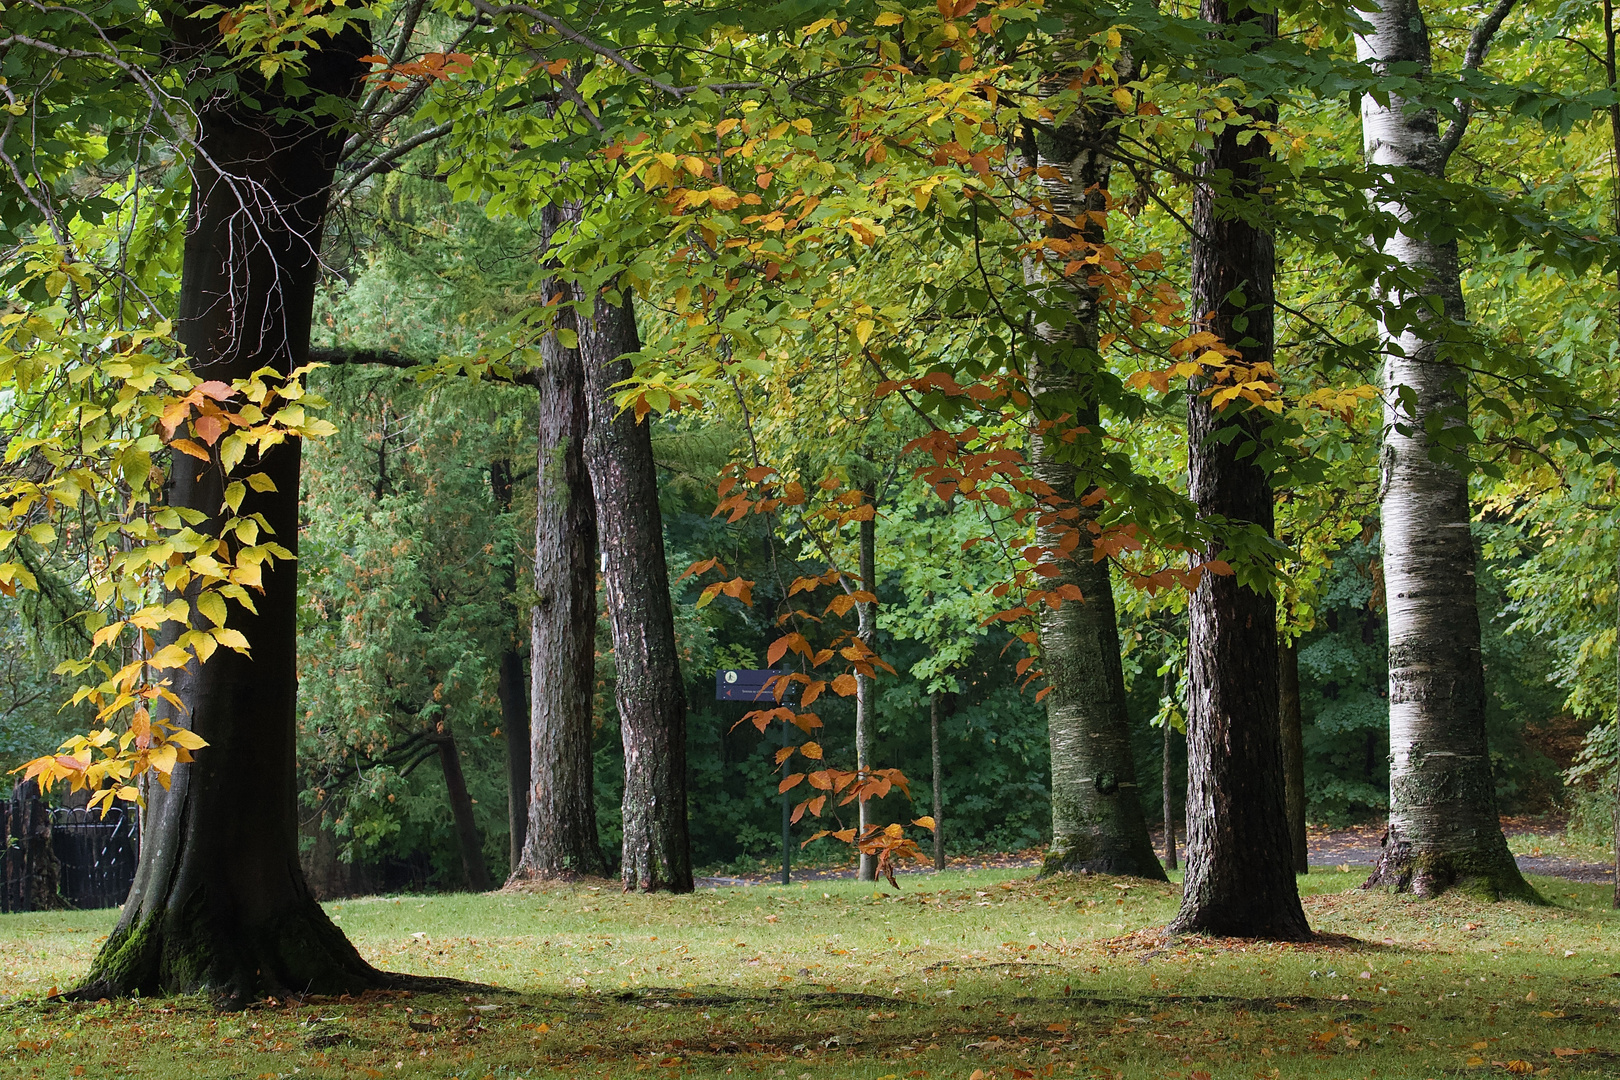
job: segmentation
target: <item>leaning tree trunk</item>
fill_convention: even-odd
[[[585,455],[590,420],[584,367],[579,350],[565,348],[553,333],[543,340],[539,395],[535,590],[531,643],[531,770],[527,783],[528,823],[525,847],[513,879],[606,875],[608,866],[600,845],[595,807],[592,741],[597,613],[597,515]]]
[[[1088,525],[1098,517],[1099,505],[1085,506],[1080,496],[1094,485],[1082,477],[1076,456],[1095,455],[1100,442],[1099,415],[1092,380],[1100,364],[1098,288],[1084,269],[1077,275],[1052,276],[1047,302],[1069,308],[1062,328],[1045,327],[1045,344],[1029,375],[1040,427],[1034,441],[1032,471],[1053,493],[1037,522],[1037,544],[1062,554],[1052,560],[1059,573],[1045,587],[1077,586],[1082,598],[1055,609],[1042,604],[1039,622],[1041,658],[1046,680],[1051,772],[1052,840],[1041,873],[1070,871],[1127,875],[1165,881],[1164,871],[1154,852],[1140,798],[1131,746],[1117,619],[1108,560],[1094,561]],[[1043,182],[1055,215],[1082,224],[1078,230],[1055,220],[1046,228],[1049,237],[1074,247],[1059,263],[1081,258],[1106,240],[1103,223],[1116,134],[1099,111],[1081,109],[1037,144],[1038,165],[1055,167],[1062,177]],[[1059,512],[1078,508],[1079,520],[1063,521]],[[1031,277],[1045,271],[1032,266]]]
[[[616,691],[625,758],[622,879],[627,890],[690,892],[693,888],[686,800],[686,700],[677,649],[649,424],[638,421],[632,410],[619,411],[612,402],[613,387],[632,374],[627,355],[641,348],[629,292],[617,307],[598,294],[592,318],[580,321],[579,340],[591,416],[587,458],[596,503],[617,676]]]
[[[871,768],[870,747],[875,705],[875,679],[863,674],[856,674],[855,750],[857,771],[864,774]],[[858,557],[861,589],[876,596],[875,551],[875,487],[869,483],[862,487],[863,505],[871,507],[874,515],[858,523]],[[868,650],[876,651],[876,622],[877,606],[876,602],[861,602],[856,605],[859,638]],[[877,880],[877,855],[859,854],[857,880],[870,882]],[[874,821],[870,800],[858,801],[858,834],[863,837]]]
[[[255,614],[233,603],[229,620],[251,643],[250,655],[220,648],[206,664],[179,672],[174,687],[187,710],[176,718],[209,742],[192,764],[175,767],[171,790],[152,799],[136,880],[117,925],[76,994],[82,998],[206,990],[237,1006],[268,992],[339,994],[393,981],[368,965],[312,898],[299,865],[295,793],[296,566],[285,560],[265,571]],[[332,114],[273,117],[273,108],[307,109],[312,100],[286,101],[261,86],[257,107],[223,94],[201,106],[181,283],[177,333],[200,375],[225,382],[266,366],[285,373],[306,359],[324,211],[342,140]],[[260,515],[278,544],[297,549],[300,445],[289,440],[244,466],[273,481],[274,491],[247,493],[239,513]],[[315,91],[353,98],[367,69],[358,58],[372,50],[363,37],[351,31],[309,55],[308,85]],[[220,474],[212,466],[175,454],[169,503],[208,515],[197,530],[218,532],[223,491]],[[173,28],[185,38],[207,26],[180,13]]]
[[[1296,874],[1307,874],[1309,870],[1304,773],[1303,722],[1301,705],[1297,646],[1294,640],[1279,636],[1279,706],[1280,734],[1284,766],[1285,800],[1292,857]]]
[[[436,745],[444,778],[466,882],[471,891],[484,892],[492,887],[471,800],[460,761],[460,750],[453,733],[447,724],[441,724],[438,731],[428,740]]]
[[[1420,286],[1394,285],[1381,298],[1385,306],[1383,391],[1385,404],[1381,508],[1383,574],[1389,622],[1390,812],[1383,853],[1366,886],[1387,885],[1428,897],[1458,885],[1491,897],[1535,895],[1519,871],[1500,826],[1485,729],[1485,694],[1467,475],[1457,459],[1434,444],[1442,429],[1466,424],[1466,375],[1447,355],[1445,340],[1465,319],[1457,242],[1431,233],[1425,220],[1405,204],[1401,189],[1412,172],[1440,178],[1468,120],[1466,112],[1441,135],[1436,109],[1417,109],[1393,94],[1383,102],[1368,94],[1362,101],[1364,143],[1370,165],[1386,175],[1388,186],[1371,198],[1402,226],[1380,246]],[[1416,0],[1382,0],[1382,10],[1363,14],[1373,29],[1357,39],[1358,56],[1378,68],[1408,63],[1427,74],[1432,58],[1422,12]],[[1478,66],[1492,33],[1512,5],[1499,3],[1475,35],[1464,66]]]
[[[1299,941],[1311,936],[1298,894],[1288,836],[1279,727],[1275,602],[1270,592],[1242,586],[1234,575],[1205,574],[1189,602],[1187,854],[1182,905],[1169,930]],[[1273,358],[1274,246],[1264,222],[1269,150],[1264,139],[1239,140],[1251,127],[1232,125],[1215,134],[1199,165],[1192,224],[1191,309],[1209,315],[1207,329],[1239,352],[1245,365],[1269,364]],[[1273,531],[1273,499],[1267,473],[1256,462],[1265,414],[1234,402],[1216,413],[1202,381],[1195,381],[1188,399],[1189,494],[1201,517]],[[1258,30],[1263,43],[1276,35],[1276,16],[1219,0],[1203,0],[1201,15],[1212,24]],[[1208,561],[1227,555],[1218,539],[1201,554]],[[1256,120],[1275,121],[1274,106],[1250,111]]]

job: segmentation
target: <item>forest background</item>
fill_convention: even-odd
[[[526,648],[534,554],[535,394],[511,375],[533,365],[544,333],[542,191],[568,174],[561,161],[638,162],[593,203],[565,255],[584,276],[611,264],[635,269],[644,340],[634,387],[650,414],[686,699],[690,825],[696,864],[752,866],[778,843],[775,745],[711,698],[716,669],[765,666],[783,596],[776,545],[809,572],[855,561],[856,519],[825,530],[769,514],[713,515],[717,488],[740,467],[871,493],[877,508],[877,651],[896,671],[877,679],[874,760],[928,778],[930,709],[941,711],[945,832],[951,851],[1025,849],[1051,839],[1046,716],[997,586],[1020,574],[1017,500],[941,500],[922,438],[957,406],[925,381],[879,397],[873,355],[899,380],[952,370],[965,384],[993,369],[998,337],[979,319],[1028,254],[1011,214],[980,213],[995,182],[1017,192],[1020,138],[946,29],[973,26],[1013,57],[1021,40],[1054,33],[1035,4],[852,7],[796,20],[783,8],[761,15],[760,58],[835,86],[799,113],[792,93],[768,98],[760,138],[801,188],[790,226],[822,229],[793,301],[771,297],[772,275],[729,294],[689,266],[693,230],[745,231],[738,193],[683,152],[720,143],[724,95],[654,108],[612,80],[637,83],[611,64],[593,91],[620,113],[618,133],[560,131],[556,96],[516,90],[535,45],[475,50],[451,11],[437,23],[420,5],[378,9],[374,26],[408,28],[374,84],[387,119],[360,132],[378,146],[341,175],[315,308],[316,354],[333,362],[308,376],[336,432],[305,446],[299,549],[299,790],[307,849],[415,886],[457,887],[470,875],[430,730],[453,730],[486,866],[498,873],[510,858],[500,661]],[[1616,387],[1613,251],[1612,37],[1593,4],[1526,3],[1498,30],[1470,132],[1454,165],[1450,228],[1459,237],[1480,365],[1457,449],[1470,457],[1493,773],[1504,811],[1566,810],[1591,835],[1609,827],[1614,759],[1616,512],[1612,463],[1600,448]],[[1379,559],[1376,378],[1363,236],[1346,206],[1360,159],[1348,7],[1287,9],[1282,37],[1303,50],[1268,93],[1283,104],[1272,138],[1292,183],[1275,224],[1281,263],[1276,399],[1288,402],[1279,509],[1287,557],[1271,559],[1286,634],[1297,636],[1310,820],[1338,823],[1375,817],[1388,802],[1388,655]],[[1146,505],[1187,488],[1183,382],[1132,378],[1174,369],[1188,284],[1185,152],[1211,117],[1182,67],[1132,81],[1111,28],[1143,13],[1096,12],[1095,56],[1110,56],[1141,156],[1112,180],[1110,218],[1130,222],[1119,346],[1101,352],[1116,391],[1104,418],[1143,495],[1120,512],[1150,532]],[[50,150],[50,182],[107,201],[69,229],[86,249],[133,244],[155,322],[177,289],[187,190],[178,156],[83,130]],[[26,540],[47,588],[4,606],[0,741],[8,767],[47,752],[90,721],[83,705],[63,710],[85,642],[64,617],[96,606],[70,574],[69,537]],[[1112,551],[1139,797],[1150,819],[1165,805],[1160,777],[1185,774],[1177,725],[1187,625],[1184,592],[1142,583],[1181,549],[1149,542]],[[928,89],[899,91],[891,115],[940,107],[932,156],[887,168],[863,130],[872,84],[837,82],[885,45],[945,64]],[[623,771],[606,616],[595,669],[594,787],[602,848],[616,850]],[[1458,69],[1479,10],[1461,3],[1429,13],[1439,65]],[[60,294],[21,257],[9,260],[12,313],[49,311]],[[829,695],[820,707],[828,756],[853,759],[853,701]],[[232,43],[270,79],[300,44],[291,32]],[[612,33],[647,44],[693,31],[632,5]],[[750,605],[681,573],[712,558],[754,586]],[[710,343],[717,325],[761,348],[754,367]],[[21,252],[44,227],[18,212],[5,239]],[[727,354],[717,370],[690,361],[696,347]],[[1015,420],[999,436],[1014,446],[1029,437]],[[749,181],[766,192],[774,181],[761,164]],[[641,152],[628,132],[661,131]],[[1000,526],[998,543],[963,546]]]

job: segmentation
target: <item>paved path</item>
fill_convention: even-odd
[[[1563,823],[1536,820],[1505,818],[1502,824],[1516,848],[1529,847],[1529,852],[1516,857],[1521,869],[1527,873],[1582,882],[1613,882],[1614,868],[1555,853]],[[1365,825],[1342,829],[1312,829],[1308,837],[1311,866],[1327,868],[1348,867],[1350,872],[1364,877],[1378,861],[1383,825]],[[949,870],[1036,868],[1041,860],[1039,850],[1014,854],[950,858]],[[725,887],[775,883],[779,874],[768,872],[728,876],[698,878],[698,887]],[[856,873],[853,864],[831,868],[795,869],[791,878],[796,883],[830,880],[854,880]],[[896,871],[899,877],[932,875],[932,868],[908,868]],[[1162,833],[1154,833],[1155,850],[1163,851]]]

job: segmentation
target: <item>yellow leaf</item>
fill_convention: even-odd
[[[894,12],[885,12],[878,15],[874,20],[874,24],[878,26],[889,26],[902,24],[904,21],[904,15]]]
[[[1129,90],[1123,87],[1116,87],[1111,93],[1112,100],[1121,111],[1129,114],[1135,112],[1134,100]]]
[[[233,481],[227,487],[224,494],[224,503],[233,513],[237,512],[246,491],[245,485],[240,481]]]
[[[198,611],[207,618],[216,626],[224,626],[226,619],[226,604],[222,596],[216,592],[206,591],[200,594],[196,603]]]
[[[172,728],[165,737],[165,741],[190,750],[197,750],[209,745],[205,740],[189,729],[179,728]]]
[[[246,479],[248,485],[258,492],[275,492],[277,488],[269,476],[261,472],[249,475]]]
[[[249,642],[239,630],[227,627],[220,627],[210,632],[220,644],[237,651],[242,652],[248,651],[250,647]]]
[[[874,320],[862,320],[857,323],[855,330],[855,334],[860,345],[864,347],[874,331],[875,325]]]
[[[148,757],[152,768],[163,774],[170,774],[178,760],[178,752],[175,746],[171,744],[164,744],[154,749]]]
[[[174,644],[164,646],[147,662],[152,666],[160,670],[182,667],[191,660],[190,653]]]

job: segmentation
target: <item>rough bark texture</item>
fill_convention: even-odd
[[[1307,874],[1310,869],[1305,815],[1303,723],[1301,705],[1297,649],[1294,641],[1279,637],[1279,715],[1285,786],[1285,801],[1292,857],[1296,874]]]
[[[1391,291],[1382,298],[1395,314],[1383,327],[1385,352],[1381,514],[1384,581],[1389,623],[1390,813],[1383,854],[1366,886],[1387,885],[1428,897],[1458,886],[1490,897],[1535,895],[1520,873],[1500,827],[1485,730],[1485,695],[1467,476],[1455,461],[1431,458],[1433,430],[1466,423],[1466,375],[1446,361],[1445,337],[1465,319],[1456,241],[1434,237],[1395,195],[1380,196],[1380,207],[1404,223],[1381,249],[1423,282],[1416,289]],[[1435,109],[1414,110],[1398,96],[1381,103],[1370,95],[1361,101],[1365,151],[1372,166],[1442,176],[1462,130],[1454,124],[1442,135]],[[1382,0],[1382,11],[1364,13],[1373,31],[1357,39],[1358,57],[1378,67],[1407,63],[1429,72],[1432,52],[1417,0]],[[1477,67],[1490,36],[1477,33],[1467,61]],[[1426,304],[1438,300],[1443,313],[1435,317]],[[1498,24],[1507,11],[1500,5],[1492,14]],[[1397,192],[1401,173],[1390,172]]]
[[[595,808],[592,744],[597,614],[597,514],[585,458],[590,419],[584,366],[578,350],[564,348],[553,333],[542,342],[542,368],[539,373],[535,605],[531,614],[530,763],[527,780],[528,820],[523,854],[513,873],[513,880],[607,874],[607,863],[600,845]]]
[[[626,355],[641,348],[629,293],[617,307],[598,295],[592,319],[582,321],[579,337],[591,417],[587,459],[596,502],[617,675],[616,692],[625,756],[622,877],[626,890],[689,892],[693,888],[687,815],[686,702],[676,646],[650,428],[628,410],[620,412],[612,402],[612,387],[632,374]]]
[[[855,744],[857,771],[863,774],[871,768],[870,755],[871,729],[875,707],[874,680],[863,674],[856,674],[856,689]],[[875,595],[876,585],[875,556],[875,487],[869,483],[862,487],[865,505],[874,506],[874,516],[858,523],[860,588]],[[858,636],[868,649],[876,652],[876,616],[877,604],[873,603],[857,603]],[[877,856],[863,853],[859,857],[857,877],[861,881],[876,881]],[[864,836],[873,821],[872,807],[867,799],[858,802],[858,835]]]
[[[436,744],[456,832],[466,883],[472,891],[483,892],[491,889],[491,882],[482,846],[482,838],[478,829],[460,760],[460,751],[453,734],[447,726],[441,726],[440,731],[430,740]]]
[[[1189,602],[1187,856],[1182,905],[1170,931],[1300,941],[1311,936],[1298,895],[1289,847],[1279,729],[1275,606],[1271,594],[1240,586],[1234,576],[1206,574]],[[1190,306],[1223,342],[1238,349],[1245,364],[1272,361],[1274,248],[1264,224],[1261,194],[1269,150],[1262,139],[1239,145],[1240,127],[1227,127],[1200,160],[1194,199]],[[1197,386],[1189,397],[1189,493],[1202,516],[1273,529],[1272,493],[1266,473],[1254,464],[1253,445],[1261,436],[1258,413],[1232,406],[1218,415]],[[1201,17],[1217,26],[1258,22],[1265,38],[1276,34],[1276,17],[1216,0],[1203,0]],[[1218,542],[1201,554],[1208,560],[1223,555]]]
[[[1039,621],[1041,656],[1049,691],[1046,697],[1051,760],[1052,840],[1041,873],[1091,872],[1166,879],[1154,852],[1140,799],[1131,747],[1116,614],[1108,561],[1093,561],[1088,527],[1099,508],[1080,505],[1080,521],[1062,521],[1050,512],[1038,519],[1037,543],[1060,550],[1066,535],[1078,528],[1080,540],[1071,557],[1058,558],[1059,576],[1047,580],[1047,589],[1074,584],[1084,598],[1055,610],[1042,605]],[[1097,440],[1071,437],[1077,424],[1097,435],[1099,416],[1087,370],[1098,364],[1098,290],[1084,273],[1052,277],[1052,289],[1068,309],[1066,325],[1043,327],[1043,336],[1061,346],[1055,358],[1031,364],[1030,382],[1040,421],[1053,422],[1035,437],[1032,470],[1066,508],[1079,505],[1081,478],[1075,459]],[[1112,146],[1118,138],[1101,114],[1082,109],[1037,145],[1039,164],[1057,168],[1062,178],[1045,180],[1046,194],[1058,216],[1085,223],[1080,231],[1054,221],[1047,234],[1077,245],[1070,258],[1083,258],[1088,246],[1103,243],[1106,232],[1098,217],[1106,210]]]
[[[251,656],[221,649],[206,664],[179,672],[174,687],[188,708],[182,721],[210,743],[193,764],[175,768],[172,789],[150,800],[136,881],[120,919],[78,992],[83,998],[207,990],[236,1005],[270,992],[348,993],[394,981],[366,964],[311,897],[299,865],[295,798],[296,566],[284,560],[265,572],[255,615],[232,603],[229,620],[251,642]],[[192,160],[194,183],[185,245],[177,332],[202,376],[227,381],[266,366],[285,372],[306,358],[320,234],[340,142],[333,118],[269,120],[276,95],[260,90],[262,112],[226,95],[203,105],[197,137],[203,152]],[[240,513],[261,514],[278,544],[297,548],[300,446],[287,441],[242,469],[260,471],[275,483],[275,492],[249,492]],[[352,33],[310,54],[308,84],[317,90],[353,98],[367,69],[357,58],[372,49],[360,34]],[[213,468],[176,454],[170,502],[211,515],[198,530],[217,529],[223,484]],[[212,26],[179,12],[172,27],[181,38]]]

